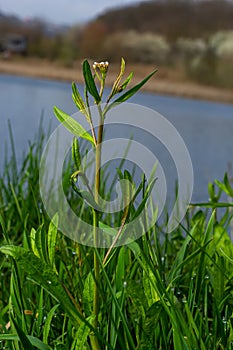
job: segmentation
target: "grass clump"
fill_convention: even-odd
[[[96,208],[87,212],[85,219],[93,225],[94,246],[85,246],[66,237],[57,228],[58,214],[50,221],[43,208],[39,193],[38,169],[42,142],[37,142],[29,151],[20,170],[15,174],[14,161],[9,164],[0,180],[0,221],[1,225],[0,248],[0,272],[1,276],[0,289],[0,349],[65,349],[70,350],[93,349],[163,349],[233,349],[233,245],[230,238],[233,200],[233,190],[226,174],[222,182],[218,181],[209,185],[210,199],[208,203],[200,203],[191,206],[186,216],[186,220],[171,233],[167,234],[162,226],[156,225],[148,229],[145,235],[127,245],[117,247],[113,244],[109,249],[98,247],[98,238],[96,229],[101,225],[111,226],[113,217],[108,215],[103,218]],[[97,148],[101,141],[106,111],[111,105],[110,100],[129,83],[131,75],[120,85],[124,64],[122,60],[121,72],[112,89],[105,109],[100,109],[100,121],[97,135],[94,127],[88,136],[82,132],[79,136],[83,137],[95,147],[96,164],[101,158],[101,148]],[[94,67],[95,73],[100,75],[100,90],[97,90],[89,64],[85,60],[84,69],[87,92],[92,95],[97,105],[100,105],[107,66]],[[81,175],[81,160],[78,149],[78,140],[73,140],[73,165],[75,169],[71,178],[71,184],[79,199],[78,204],[83,200],[73,180]],[[124,224],[134,215],[137,209],[132,202],[124,211],[118,212],[114,218],[114,222],[121,223],[120,229],[124,230]],[[88,103],[88,98],[84,102],[73,84],[73,94],[77,105],[92,124],[88,106],[83,111],[83,103]],[[95,190],[92,199],[98,207],[98,193],[103,190],[98,166],[95,175]],[[123,102],[140,88],[140,84],[117,98],[118,103]],[[117,175],[133,182],[133,176],[121,167]],[[64,122],[65,113],[56,108],[55,112],[58,118]],[[143,191],[142,202],[146,194],[146,187],[143,180],[139,188]],[[66,119],[65,125],[68,129],[75,126],[71,119]],[[228,195],[229,202],[221,202],[221,193]],[[70,178],[70,167],[65,174]],[[80,129],[76,123],[76,134]]]

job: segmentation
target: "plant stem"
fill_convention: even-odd
[[[97,204],[99,204],[100,180],[101,153],[101,146],[103,135],[103,122],[102,111],[99,106],[100,120],[98,130],[98,136],[96,148],[95,171],[95,188],[94,197]],[[94,277],[95,281],[94,288],[93,309],[93,313],[95,317],[93,322],[93,326],[97,329],[98,325],[99,305],[99,293],[98,286],[100,275],[100,268],[98,258],[96,252],[94,252]],[[99,243],[98,231],[99,223],[99,212],[93,208],[93,225],[94,245],[97,250]],[[92,345],[94,350],[100,350],[98,339],[95,335],[92,338]]]
[[[94,286],[93,307],[93,313],[95,317],[94,321],[93,322],[93,326],[96,330],[98,328],[98,324],[99,304],[99,296],[98,285],[100,273],[100,268],[98,259],[95,250],[94,252]],[[98,240],[98,233],[97,235],[98,227],[98,213],[94,208],[93,211],[93,228],[94,240],[94,244],[97,248]],[[94,350],[100,350],[99,342],[97,337],[95,334],[90,337],[92,348]]]

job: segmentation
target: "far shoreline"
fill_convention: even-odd
[[[44,60],[32,59],[12,59],[8,60],[0,60],[0,74],[6,74],[27,77],[53,80],[57,81],[68,82],[74,81],[78,83],[83,83],[81,62],[76,63],[73,68],[64,67],[57,63]],[[210,86],[206,86],[187,81],[178,81],[169,79],[163,75],[163,69],[159,70],[157,74],[149,81],[147,83],[143,89],[144,91],[166,95],[189,98],[212,101],[216,102],[229,103],[233,104],[233,89],[222,89]],[[130,71],[134,71],[133,83],[137,83],[153,70],[156,67],[139,64],[128,64],[126,67],[126,76]],[[110,65],[110,67],[107,81],[107,85],[111,85],[114,81],[119,71],[119,65],[115,64]]]

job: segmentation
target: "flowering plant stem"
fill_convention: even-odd
[[[96,203],[99,204],[100,181],[101,179],[100,175],[101,157],[101,145],[103,137],[103,131],[104,127],[103,120],[103,114],[100,106],[98,107],[100,115],[100,119],[98,129],[98,135],[96,147],[95,172],[95,191],[94,195]],[[94,255],[94,276],[95,282],[94,286],[93,309],[93,313],[95,317],[93,326],[96,328],[98,327],[99,301],[99,295],[98,284],[100,277],[100,270],[99,261],[95,250]],[[98,247],[99,243],[98,235],[97,231],[99,224],[99,212],[95,209],[93,209],[93,227],[94,243],[95,247]],[[100,349],[98,342],[98,338],[95,336],[93,336],[93,345],[92,343],[94,349]]]
[[[101,183],[101,160],[102,146],[104,127],[104,123],[107,113],[116,106],[126,101],[136,93],[152,76],[156,71],[153,72],[139,83],[121,95],[126,88],[131,81],[133,75],[132,71],[129,76],[122,82],[125,68],[125,62],[122,57],[120,72],[114,83],[111,91],[104,106],[101,105],[105,86],[105,82],[108,70],[108,62],[93,63],[94,75],[87,60],[83,62],[83,74],[85,82],[84,101],[74,82],[72,85],[72,96],[75,103],[79,110],[85,117],[90,126],[91,134],[84,129],[78,122],[59,109],[55,107],[55,113],[60,122],[71,132],[77,136],[85,139],[90,142],[95,151],[95,176],[94,191],[89,186],[85,171],[82,166],[82,160],[79,151],[79,147],[77,138],[73,141],[72,150],[73,159],[76,167],[76,170],[71,177],[73,188],[77,193],[81,193],[74,185],[78,176],[82,178],[90,195],[92,203],[95,203],[92,207],[93,231],[93,238],[94,250],[93,263],[94,267],[93,276],[94,282],[92,295],[93,297],[93,308],[92,310],[93,318],[92,322],[93,330],[90,335],[90,341],[92,350],[101,350],[98,333],[100,308],[100,266],[103,266],[109,258],[113,248],[117,243],[122,232],[128,216],[129,207],[127,204],[121,221],[122,224],[104,259],[99,260],[101,255],[99,249],[101,242],[101,237],[99,237],[99,227],[101,219],[100,201]],[[91,110],[89,102],[89,95],[93,98],[98,110],[99,120],[97,130],[97,136],[92,119]],[[121,93],[119,98],[114,97]],[[95,82],[98,82],[99,88]],[[128,337],[131,337],[128,331]],[[112,101],[113,98],[116,100]]]

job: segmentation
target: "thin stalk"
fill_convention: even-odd
[[[94,141],[95,147],[97,144],[97,142],[94,128],[91,114],[89,102],[89,99],[86,87],[85,89],[85,97],[87,109],[87,115],[89,120],[90,128],[91,126],[91,131]]]
[[[125,226],[126,221],[128,216],[129,206],[128,206],[125,211],[124,215],[123,216],[122,222],[117,234],[112,243],[105,256],[103,261],[103,265],[105,265],[107,261],[109,256],[110,256],[111,252],[118,240]]]
[[[98,136],[96,148],[95,171],[95,188],[94,197],[97,204],[99,204],[100,178],[101,154],[101,145],[103,137],[103,124],[102,111],[99,105],[100,119],[98,130]],[[95,281],[94,288],[93,309],[93,313],[95,317],[93,324],[94,328],[98,328],[99,304],[99,293],[98,286],[100,275],[100,268],[99,261],[95,250],[94,255],[94,277]],[[93,230],[94,246],[97,248],[99,244],[98,230],[99,224],[99,212],[93,208]],[[92,340],[92,345],[94,350],[99,350],[100,348],[99,344],[98,339],[94,334]]]
[[[101,82],[100,93],[99,93],[101,98],[102,98],[103,90],[104,92],[105,83],[106,73],[103,73],[102,76]]]
[[[94,321],[93,322],[93,326],[96,330],[98,328],[98,324],[99,306],[99,297],[98,284],[100,275],[100,271],[99,262],[95,250],[94,252],[94,287],[93,308],[93,313],[95,317]],[[98,227],[98,213],[94,208],[93,211],[93,229],[94,241],[94,245],[97,246],[98,242],[98,233],[97,235]],[[93,350],[100,350],[100,347],[98,339],[95,333],[90,338]]]

